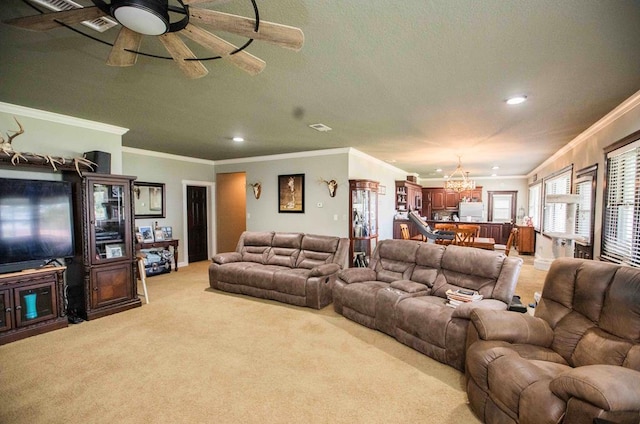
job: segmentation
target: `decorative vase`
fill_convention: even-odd
[[[26,307],[25,319],[32,319],[37,318],[38,315],[36,305],[36,293],[33,293],[25,295],[24,296]]]

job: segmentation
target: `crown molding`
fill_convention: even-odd
[[[533,170],[527,174],[527,179],[536,174],[542,169],[546,167],[568,152],[574,149],[594,136],[600,131],[612,124],[618,119],[640,105],[640,91],[638,91],[615,108],[610,112],[573,139],[566,145],[561,148],[554,154]]]
[[[323,156],[349,153],[349,148],[337,148],[333,149],[329,149],[310,151],[291,153],[270,155],[231,159],[219,160],[214,161],[216,165],[238,164],[243,163],[260,162],[277,160],[294,159],[299,158]]]
[[[139,155],[143,156],[174,160],[209,165],[215,165],[217,162],[210,160],[178,155],[160,152],[129,147],[123,146],[122,149],[122,153],[126,153]]]
[[[125,134],[130,129],[99,122],[82,119],[56,113],[36,109],[2,102],[0,102],[0,111],[9,114],[22,116],[57,123],[93,130],[109,133],[121,136]]]

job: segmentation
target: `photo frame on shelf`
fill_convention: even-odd
[[[165,240],[172,240],[172,227],[168,226],[164,226],[162,227],[161,227],[164,239]]]
[[[154,237],[156,242],[159,241],[164,241],[164,234],[161,228],[156,228],[154,232]]]
[[[142,234],[142,238],[144,243],[150,243],[154,242],[154,233],[151,226],[140,226],[138,231]]]
[[[304,185],[305,174],[291,174],[287,175],[278,175],[278,213],[304,213],[305,200]]]
[[[135,233],[137,243],[142,243],[143,241],[143,236],[141,232],[139,231]]]
[[[133,201],[135,218],[164,218],[166,213],[166,206],[165,183],[137,182],[134,182],[133,195]]]
[[[123,256],[123,247],[125,247],[121,244],[114,244],[112,245],[105,245],[105,249],[106,257],[107,259],[114,258],[118,258]]]

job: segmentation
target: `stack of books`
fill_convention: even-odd
[[[465,303],[478,301],[483,299],[483,296],[476,291],[460,289],[455,290],[447,290],[446,293],[448,301],[447,301],[446,305],[450,307],[455,308],[459,305]]]

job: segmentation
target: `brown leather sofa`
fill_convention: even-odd
[[[215,289],[269,299],[300,306],[305,306],[320,309],[332,302],[331,288],[337,272],[346,264],[347,259],[348,239],[330,236],[280,232],[244,232],[239,239],[235,252],[228,252],[215,255],[209,268],[209,276],[210,286]]]
[[[471,315],[466,362],[467,392],[472,409],[485,423],[593,423],[595,418],[617,423],[640,424],[640,270],[597,261],[563,258],[553,262],[545,280],[540,302],[534,316],[505,311],[474,310]]]
[[[340,271],[333,287],[334,308],[338,313],[365,326],[379,330],[394,337],[401,342],[437,360],[462,370],[464,365],[466,335],[471,311],[480,308],[505,310],[512,299],[522,263],[520,258],[510,258],[502,253],[468,247],[448,246],[408,240],[383,240],[378,244],[367,268],[351,268]],[[464,289],[477,291],[483,295],[483,300],[461,305],[454,309],[446,305],[447,298],[445,293],[448,289]]]

